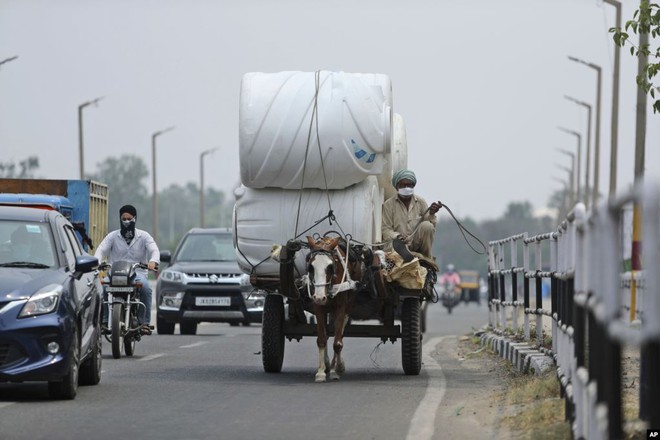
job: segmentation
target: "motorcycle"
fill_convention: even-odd
[[[441,291],[440,300],[443,306],[447,308],[449,314],[451,314],[453,308],[460,302],[461,298],[461,287],[455,283],[450,281],[445,281],[441,286]]]
[[[101,270],[109,270],[105,289],[108,294],[108,300],[104,301],[104,306],[109,306],[110,333],[105,335],[107,340],[111,343],[113,358],[120,359],[122,346],[126,356],[133,356],[136,343],[142,339],[142,329],[138,320],[140,309],[147,307],[139,300],[139,295],[142,288],[142,282],[136,280],[136,269],[148,269],[147,265],[140,263],[133,263],[126,261],[118,261],[111,265],[102,265]],[[154,330],[154,326],[149,326],[150,330]]]

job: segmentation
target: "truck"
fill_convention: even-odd
[[[87,252],[92,251],[108,233],[108,185],[90,180],[23,179],[1,178],[0,183],[0,204],[29,207],[36,207],[55,210],[63,214],[73,226],[80,241]]]

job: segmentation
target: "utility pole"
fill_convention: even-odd
[[[104,97],[100,97],[93,100],[83,103],[78,106],[78,117],[79,151],[79,167],[80,179],[83,180],[84,178],[84,157],[83,124],[83,109],[88,106],[92,105],[97,106],[98,104]]]
[[[157,177],[156,158],[156,138],[161,135],[165,133],[174,129],[176,127],[169,127],[167,128],[156,132],[152,134],[152,179],[153,183],[152,206],[152,235],[153,239],[157,242],[158,236],[158,217],[157,194],[157,183],[156,175]]]
[[[204,168],[203,164],[205,156],[212,153],[220,147],[216,147],[205,151],[200,154],[200,227],[205,228],[205,212],[204,189]]]

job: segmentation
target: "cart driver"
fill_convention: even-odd
[[[429,206],[425,200],[413,192],[417,182],[414,171],[403,169],[393,174],[392,184],[398,193],[384,202],[382,216],[382,233],[384,241],[390,243],[397,238],[403,240],[410,251],[419,253],[433,261],[432,248],[437,220],[436,214],[442,206],[440,202],[434,202]]]

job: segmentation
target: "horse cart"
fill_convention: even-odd
[[[338,379],[338,374],[345,370],[341,354],[343,336],[377,338],[384,342],[401,339],[401,356],[404,373],[408,375],[418,375],[421,369],[422,345],[422,303],[432,298],[436,274],[434,265],[419,259],[424,275],[423,286],[418,289],[407,288],[394,281],[387,281],[383,274],[386,269],[382,263],[383,252],[376,252],[364,245],[352,243],[343,237],[328,238],[317,234],[316,238],[308,237],[307,241],[290,241],[279,250],[279,276],[251,276],[251,284],[267,292],[262,319],[262,359],[265,372],[281,372],[286,339],[299,341],[304,337],[316,337],[320,352],[319,369],[316,382],[325,381],[327,371],[332,379]],[[294,261],[298,252],[306,253],[307,273],[298,273]],[[334,337],[334,357],[331,364],[323,346],[330,336]],[[312,313],[316,316],[316,324],[310,323],[305,312]],[[376,324],[359,323],[375,320],[380,322]]]

